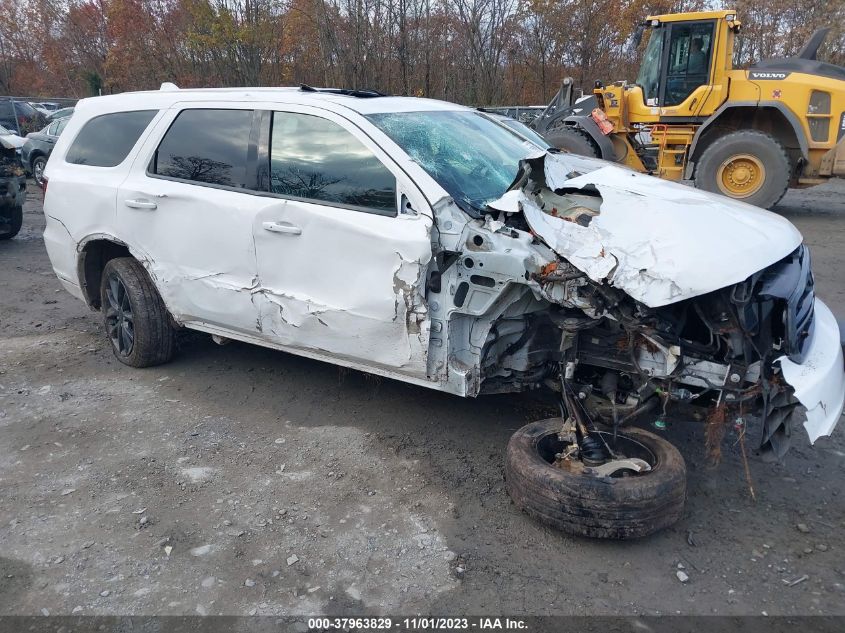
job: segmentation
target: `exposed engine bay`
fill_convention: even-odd
[[[736,282],[702,294],[682,273],[670,278],[653,262],[638,269],[637,255],[603,247],[586,263],[585,241],[571,238],[594,228],[606,209],[607,190],[588,185],[571,186],[578,173],[554,183],[541,159],[524,161],[515,185],[485,216],[470,223],[452,250],[439,253],[429,276],[428,293],[434,311],[439,308],[437,297],[450,294],[448,364],[451,370],[465,368],[470,392],[491,393],[547,386],[559,392],[563,407],[586,437],[597,424],[614,430],[646,415],[659,429],[671,407],[696,407],[706,420],[708,449],[716,459],[721,438],[730,424],[744,433],[747,421],[755,419],[748,441],[765,455],[780,458],[788,449],[791,435],[806,418],[805,409],[784,377],[778,359],[800,365],[806,361],[815,326],[815,301],[809,251],[799,242],[787,255],[748,275],[737,261]],[[438,361],[436,334],[441,326],[433,319],[430,363]],[[558,223],[558,234],[540,234],[539,226],[551,218]],[[606,245],[614,241],[599,229],[595,235]],[[656,253],[660,247],[659,235],[647,247]],[[524,266],[522,276],[514,267],[514,259]],[[471,375],[476,360],[480,375]]]

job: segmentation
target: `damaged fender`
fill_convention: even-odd
[[[807,420],[803,423],[812,443],[821,436],[830,435],[837,423],[845,405],[845,372],[843,372],[843,356],[838,325],[834,316],[828,307],[822,301],[815,299],[815,328],[814,337],[806,358],[802,364],[794,363],[784,355],[775,361],[780,363],[784,379],[794,390],[794,395],[806,409]]]

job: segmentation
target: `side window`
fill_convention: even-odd
[[[203,183],[242,188],[246,188],[248,153],[253,116],[253,110],[223,109],[188,109],[181,112],[167,131],[153,157],[149,170],[151,174]]]
[[[85,123],[67,151],[66,162],[74,164],[103,167],[114,167],[123,161],[157,112],[156,110],[145,110],[141,111],[121,112],[98,116]]]
[[[47,133],[49,135],[53,136],[57,136],[57,134],[58,122],[54,122],[48,126]]]
[[[367,211],[388,215],[396,215],[396,181],[393,175],[372,152],[350,133],[339,125],[321,117],[294,113],[274,112],[270,145],[270,191],[276,194],[351,206]]]
[[[679,105],[698,87],[709,83],[710,65],[712,50],[713,22],[704,22],[691,24],[677,23],[672,25],[667,74],[667,81],[665,98],[663,106]]]
[[[55,136],[61,135],[67,124],[70,119],[68,118],[63,118],[56,122]]]

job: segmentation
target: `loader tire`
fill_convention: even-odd
[[[103,270],[101,286],[101,306],[106,334],[111,344],[114,354],[119,361],[127,365],[138,368],[160,365],[171,360],[175,350],[175,332],[168,312],[159,294],[146,271],[138,261],[130,257],[110,259]]]
[[[772,136],[756,130],[745,130],[726,134],[714,140],[706,148],[697,163],[695,173],[695,186],[703,190],[721,194],[766,209],[773,207],[786,193],[791,177],[791,165],[783,146]]]
[[[553,147],[571,153],[589,157],[600,158],[599,148],[586,132],[572,126],[568,126],[551,130],[544,135],[545,140]]]
[[[505,473],[507,490],[516,506],[540,521],[570,534],[595,538],[620,539],[643,537],[672,525],[682,517],[686,494],[686,470],[683,458],[674,446],[662,438],[638,428],[626,428],[618,434],[648,451],[653,462],[651,471],[630,476],[603,477],[567,471],[552,465],[558,432],[563,423],[562,419],[555,418],[526,425],[513,434],[507,447]]]

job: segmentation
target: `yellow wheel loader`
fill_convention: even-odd
[[[795,57],[764,60],[745,70],[733,67],[733,41],[741,26],[733,10],[650,16],[635,34],[635,46],[645,30],[651,30],[638,77],[632,85],[623,81],[607,85],[597,82],[593,94],[574,101],[572,79],[565,79],[559,92],[533,125],[552,146],[576,153],[604,158],[672,180],[693,179],[697,187],[766,208],[774,206],[789,188],[815,185],[832,176],[845,176],[845,68],[816,60],[816,54],[829,29],[818,30]]]

